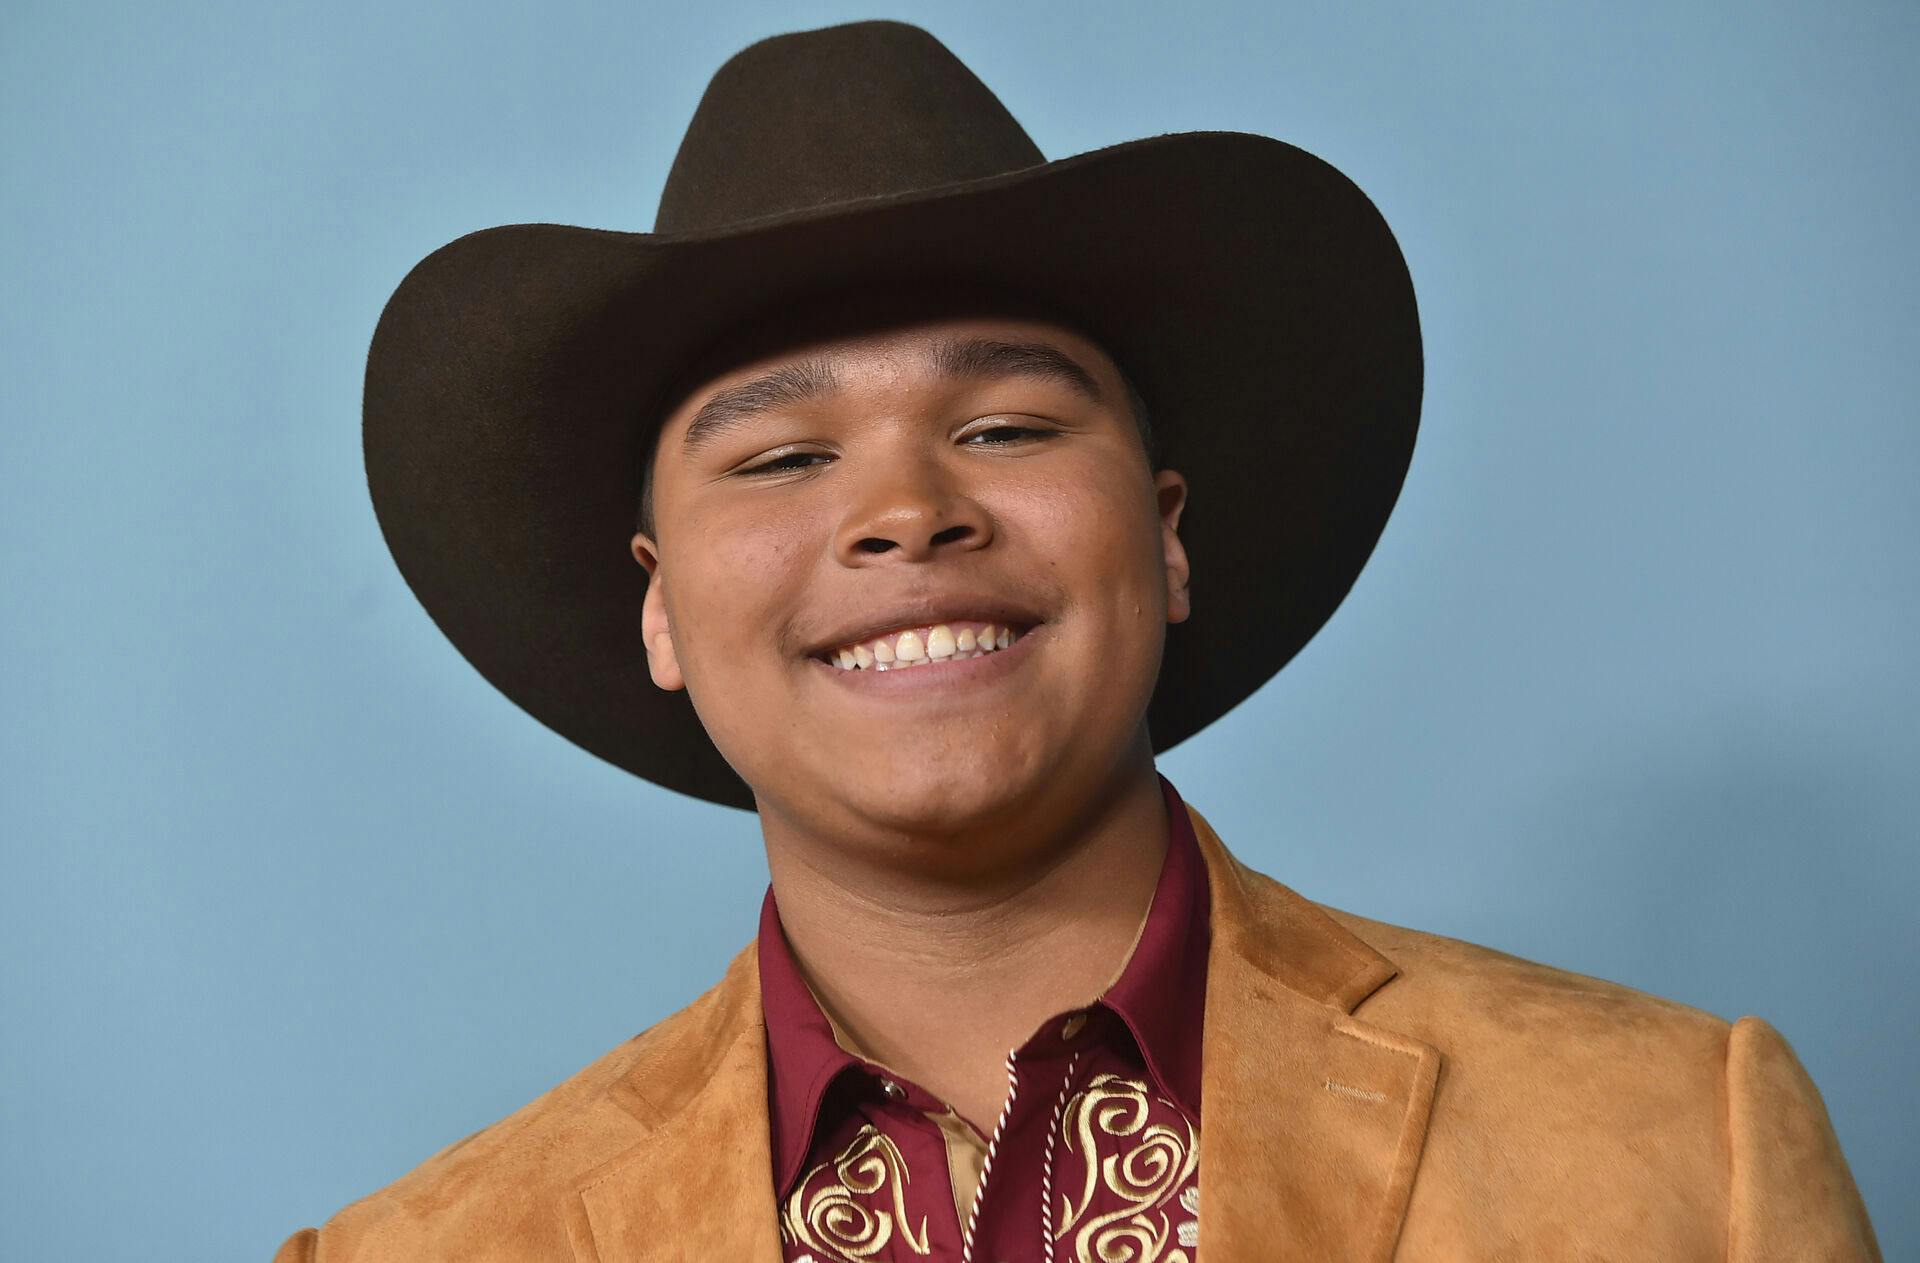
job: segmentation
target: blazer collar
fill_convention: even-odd
[[[1305,898],[1234,860],[1199,813],[1188,808],[1210,874],[1214,932],[1205,1016],[1201,1130],[1200,1233],[1206,1263],[1276,1258],[1308,1258],[1336,1263],[1377,1263],[1393,1255],[1426,1133],[1441,1057],[1433,1047],[1353,1018],[1354,1008],[1397,975],[1395,966]]]
[[[1377,1263],[1393,1253],[1424,1141],[1440,1059],[1434,1048],[1352,1018],[1353,1009],[1397,974],[1392,964],[1300,895],[1238,863],[1199,813],[1187,809],[1208,873],[1212,927],[1205,1008],[1202,1083],[1200,1226],[1207,1263],[1294,1257],[1341,1263]],[[660,1025],[608,1096],[645,1128],[636,1144],[577,1178],[565,1213],[578,1263],[643,1263],[687,1258],[777,1263],[781,1256],[772,1179],[766,1046],[756,954],[751,946],[736,957],[722,981],[686,1012]]]
[[[779,1263],[781,1256],[771,1172],[765,1033],[755,952],[751,945],[735,957],[723,979],[690,1009],[654,1028],[658,1036],[607,1094],[646,1129],[634,1145],[577,1178],[567,1211],[571,1244],[580,1263],[663,1263],[667,1260],[736,1260],[742,1263]]]

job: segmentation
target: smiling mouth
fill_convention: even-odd
[[[826,663],[841,670],[881,672],[939,665],[980,657],[1009,648],[1028,630],[1003,623],[979,621],[950,621],[907,628],[833,648],[817,656]]]

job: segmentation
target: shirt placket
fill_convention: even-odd
[[[1004,1259],[1035,1258],[1031,1244],[1037,1235],[1040,1259],[1053,1263],[1055,1241],[1053,1176],[1062,1115],[1082,1065],[1082,1050],[1075,1047],[1088,1023],[1084,1012],[1065,1016],[1006,1057],[1008,1093],[991,1136],[968,1216],[963,1224],[961,1263],[1000,1263]]]

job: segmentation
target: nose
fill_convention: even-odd
[[[984,547],[992,538],[992,518],[978,502],[969,496],[933,461],[889,462],[859,489],[842,520],[835,541],[836,554],[843,565],[858,567],[897,562],[923,562]]]

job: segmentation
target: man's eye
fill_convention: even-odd
[[[791,452],[753,466],[749,466],[736,471],[743,475],[757,475],[786,472],[810,467],[815,462],[823,462],[830,459],[826,454],[814,452]]]
[[[962,442],[974,445],[998,445],[1015,443],[1038,437],[1049,437],[1053,432],[1035,427],[1009,425],[983,429],[965,437]]]

